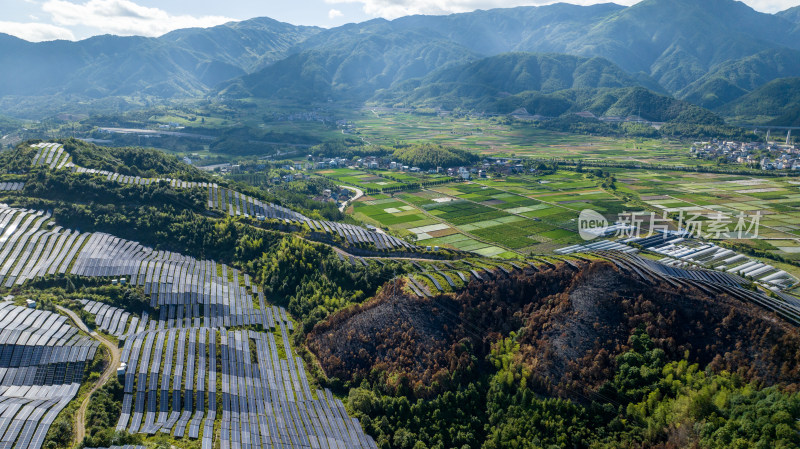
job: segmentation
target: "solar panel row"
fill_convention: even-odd
[[[25,184],[22,182],[0,182],[0,191],[21,191],[23,188]]]
[[[685,269],[668,266],[645,258],[615,251],[600,251],[595,252],[613,263],[622,270],[632,272],[649,283],[659,280],[668,283],[674,287],[689,286],[698,289],[711,296],[723,293],[746,302],[750,302],[772,311],[793,323],[800,325],[800,305],[771,297],[759,291],[753,291],[742,287],[748,282],[740,277],[733,274],[703,269]]]
[[[204,188],[208,190],[208,207],[221,210],[232,216],[242,215],[282,220],[288,223],[307,224],[312,231],[328,234],[337,234],[350,244],[366,244],[373,245],[380,250],[408,249],[413,250],[414,246],[400,239],[357,226],[341,224],[334,222],[312,220],[299,213],[272,203],[266,203],[236,191],[219,187],[216,183],[183,181],[171,178],[145,178],[125,175],[105,170],[99,170],[76,166],[68,161],[70,156],[59,143],[41,143],[32,146],[38,149],[33,161],[33,166],[44,166],[54,169],[73,166],[76,173],[103,176],[108,181],[137,185],[147,185],[158,182],[165,182],[176,188]]]
[[[119,338],[125,334],[125,330],[132,315],[123,309],[111,306],[98,302],[84,299],[79,301],[85,306],[82,308],[91,314],[95,317],[95,322],[99,328]],[[135,325],[132,320],[130,329],[135,329]],[[138,318],[135,317],[138,324]]]
[[[272,333],[211,328],[167,329],[148,331],[135,336],[128,352],[128,372],[125,377],[123,415],[118,423],[117,429],[143,433],[168,432],[177,437],[201,438],[203,447],[213,446],[214,421],[221,410],[220,447],[268,447],[284,445],[298,447],[342,448],[376,447],[374,443],[344,411],[342,404],[327,392],[312,392],[301,359],[292,353],[285,318],[281,316],[276,323],[281,336],[281,352]],[[143,427],[139,425],[141,413],[160,411],[153,423]],[[167,343],[163,369],[151,368],[162,352],[163,341]],[[216,391],[217,375],[221,375],[221,391]],[[150,394],[156,385],[161,385],[160,394]],[[216,373],[218,363],[222,371]],[[217,410],[218,400],[222,408]]]
[[[38,149],[32,161],[33,165],[47,167],[51,169],[59,169],[68,165],[69,155],[64,149],[61,144],[53,143],[40,143],[31,146]]]
[[[0,447],[17,448],[40,448],[50,427],[59,413],[77,393],[83,376],[85,364],[94,357],[98,344],[88,337],[79,335],[75,329],[67,324],[65,317],[45,311],[16,306],[4,301],[0,305],[0,389]]]

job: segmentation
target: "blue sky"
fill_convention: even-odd
[[[279,0],[12,0],[0,0],[0,31],[33,41],[60,39],[75,40],[101,34],[158,36],[174,29],[198,26],[209,27],[230,21],[266,16],[294,24],[329,27],[381,17],[390,19],[410,14],[443,14],[483,9],[552,3],[551,0]],[[760,11],[772,13],[797,5],[799,0],[744,0],[747,4]],[[588,4],[611,0],[570,0],[571,3]],[[617,0],[616,3],[631,5],[638,0]]]

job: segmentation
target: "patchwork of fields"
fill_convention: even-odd
[[[617,213],[625,209],[622,201],[600,189],[593,180],[587,180],[582,174],[565,172],[553,175],[534,177],[523,175],[497,179],[481,179],[468,183],[460,183],[434,187],[420,191],[396,193],[392,198],[386,195],[366,198],[353,206],[356,218],[402,233],[414,233],[420,245],[445,247],[474,252],[485,256],[513,257],[517,254],[540,253],[578,242],[577,218],[582,209],[591,208],[602,213]]]
[[[364,189],[387,190],[398,189],[423,182],[449,179],[444,175],[430,174],[420,173],[414,174],[396,171],[382,171],[368,172],[363,170],[347,168],[335,168],[337,169],[318,170],[315,173],[332,179],[343,184],[358,187]]]
[[[542,253],[581,242],[577,232],[577,218],[583,209],[592,209],[612,219],[626,212],[649,210],[655,212],[664,211],[674,218],[683,212],[685,220],[692,218],[703,222],[707,233],[709,221],[723,219],[732,231],[740,217],[750,226],[756,213],[761,213],[758,239],[739,240],[758,250],[769,251],[787,258],[800,259],[800,181],[792,178],[756,178],[752,176],[664,171],[610,169],[616,180],[618,196],[599,188],[596,180],[581,173],[565,171],[543,176],[519,175],[443,185],[421,190],[367,197],[354,205],[353,212],[357,219],[403,234],[415,234],[419,245],[453,248],[501,258],[510,258],[519,254]],[[619,198],[627,195],[636,201],[627,203]],[[798,271],[790,267],[783,267],[793,272]]]
[[[374,144],[391,144],[398,141],[409,142],[428,142],[474,150],[486,155],[507,157],[512,155],[542,158],[591,159],[601,159],[609,161],[656,163],[667,162],[695,165],[702,162],[690,157],[688,146],[678,142],[665,142],[660,140],[616,138],[569,134],[534,128],[530,123],[518,122],[509,124],[489,118],[474,117],[432,116],[383,110],[364,112],[353,118],[359,133]]]
[[[634,193],[655,210],[662,210],[674,215],[682,212],[687,219],[700,215],[700,220],[721,220],[728,223],[727,227],[733,229],[741,216],[750,223],[759,214],[758,240],[748,240],[750,245],[763,250],[773,251],[787,257],[798,257],[800,250],[800,202],[800,179],[770,177],[758,178],[749,176],[639,170],[635,171],[619,171],[617,175],[619,188],[623,191]]]

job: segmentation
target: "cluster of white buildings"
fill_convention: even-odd
[[[794,145],[780,145],[775,143],[719,141],[715,140],[710,142],[695,142],[691,148],[692,155],[697,158],[712,160],[724,159],[728,163],[742,164],[767,170],[800,170],[800,150]]]

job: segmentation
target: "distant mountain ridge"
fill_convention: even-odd
[[[524,107],[531,114],[553,116],[590,109],[598,115],[634,115],[643,105],[628,103],[622,108],[614,106],[620,98],[628,98],[634,87],[644,91],[663,91],[657,83],[648,77],[631,75],[604,58],[588,58],[559,54],[540,54],[519,52],[493,56],[438,70],[423,78],[407,81],[391,89],[378,92],[371,101],[405,107],[423,107],[476,110],[497,113],[509,113]],[[649,118],[655,121],[665,121],[663,114],[654,114]],[[651,92],[646,96],[648,100],[658,97],[657,93]],[[614,96],[614,100],[609,102],[609,95]]]
[[[787,20],[795,23],[800,24],[800,5],[796,6],[780,12],[776,14],[778,16]]]
[[[800,51],[782,48],[780,49],[768,50],[743,58],[729,61],[719,64],[702,77],[677,93],[678,97],[707,108],[713,109],[718,108],[764,85],[773,80],[800,75]]]
[[[745,95],[723,107],[720,111],[727,115],[734,116],[751,123],[765,123],[777,126],[800,126],[800,77],[793,77],[774,80]]]
[[[518,76],[513,66],[487,64],[479,68],[480,60],[511,52],[556,53],[606,60],[616,65],[616,85],[572,86],[570,76],[565,73],[563,79],[550,78],[552,83],[564,89],[641,86],[655,92],[668,93],[703,107],[718,108],[777,78],[800,75],[795,56],[800,49],[800,27],[780,16],[760,13],[742,3],[731,0],[712,0],[701,2],[686,0],[645,0],[629,8],[609,3],[584,7],[567,4],[490,10],[444,16],[411,16],[389,21],[379,19],[322,31],[290,49],[292,57],[307,61],[294,67],[282,62],[233,82],[237,89],[224,88],[221,92],[228,94],[277,98],[289,93],[304,91],[297,84],[299,79],[315,79],[311,92],[325,92],[326,98],[342,98],[336,94],[347,92],[346,86],[362,86],[357,100],[368,97],[369,89],[379,89],[373,99],[392,104],[449,105],[491,110],[497,103],[475,100],[494,96],[506,90],[490,83],[475,83],[476,76],[501,82]],[[417,64],[414,78],[411,71],[376,84],[374,75],[365,76],[345,68],[356,60],[367,66],[380,65],[380,51],[358,51],[342,55],[342,48],[354,48],[375,36],[412,36],[421,33],[440,46],[446,41],[469,51],[447,53],[438,64]],[[549,89],[546,85],[524,89],[539,92],[538,100],[558,89]],[[290,80],[294,87],[287,90],[285,80]],[[451,67],[446,76],[440,65]],[[550,97],[546,103],[550,109],[554,104]],[[411,46],[409,51],[420,52],[420,48]]]
[[[308,101],[323,101],[328,99],[362,101],[372,96],[376,90],[387,88],[398,82],[423,76],[438,68],[478,57],[474,52],[463,46],[414,29],[395,32],[371,33],[351,39],[344,39],[320,49],[313,49],[293,54],[255,73],[223,85],[221,92],[226,95],[251,96]]]
[[[85,96],[91,98],[138,94],[152,95],[161,97],[192,96],[204,93],[220,82],[240,76],[283,57],[283,53],[297,42],[319,31],[312,27],[298,27],[268,19],[255,19],[247,21],[230,23],[211,28],[179,30],[158,38],[106,36],[98,36],[77,42],[59,41],[33,43],[0,33],[0,96],[9,95],[31,96],[64,94]]]
[[[488,76],[493,69],[503,73],[490,74],[498,82],[516,76],[514,66],[480,67],[464,65],[508,53],[560,54],[612,62],[616,69],[603,73],[596,86],[574,86],[566,65],[563,80],[550,77],[551,83],[565,89],[643,87],[657,93],[666,93],[703,107],[726,112],[724,106],[776,79],[800,76],[797,56],[800,51],[800,9],[794,8],[775,14],[763,14],[735,0],[644,0],[628,8],[611,3],[588,6],[565,4],[485,10],[442,16],[410,16],[392,20],[376,19],[329,29],[295,26],[264,18],[226,24],[214,28],[178,30],[158,38],[100,36],[78,42],[55,41],[35,44],[0,35],[0,96],[75,95],[92,98],[132,95],[151,95],[164,98],[213,95],[238,98],[251,97],[308,102],[333,100],[359,103],[375,97],[392,100],[386,93],[416,90],[417,100],[425,100],[420,85],[474,96],[474,75]],[[426,78],[449,67],[478,71],[445,81]],[[527,89],[547,96],[555,91],[544,84],[541,89]],[[482,88],[489,96],[494,87]]]

